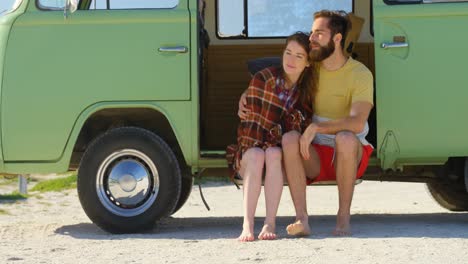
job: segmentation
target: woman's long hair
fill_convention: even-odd
[[[296,32],[288,37],[286,40],[286,47],[290,41],[294,41],[300,45],[305,51],[306,56],[308,61],[310,65],[304,69],[298,80],[297,85],[300,93],[299,96],[299,100],[303,108],[311,113],[313,112],[313,106],[315,98],[317,92],[318,80],[318,65],[311,60],[309,56],[310,50],[309,37],[306,33],[300,32]],[[283,72],[284,75],[284,69]]]

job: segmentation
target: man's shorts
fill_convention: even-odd
[[[307,184],[310,184],[314,182],[321,181],[332,181],[336,180],[336,174],[334,166],[335,150],[333,147],[322,145],[312,144],[314,147],[320,159],[320,174],[316,178],[312,179],[307,178]],[[373,147],[371,145],[362,146],[362,157],[358,169],[356,179],[358,179],[362,177],[368,165],[369,160],[371,155],[373,151]]]

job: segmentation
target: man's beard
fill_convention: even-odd
[[[311,49],[309,56],[313,61],[320,62],[328,58],[335,50],[335,45],[331,38],[326,46],[322,46],[316,42],[310,43],[312,44],[321,46],[320,47],[318,50]]]

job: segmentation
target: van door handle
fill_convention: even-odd
[[[161,47],[157,50],[160,52],[175,53],[186,53],[188,52],[188,48],[184,46],[175,46],[173,47]]]
[[[405,42],[384,42],[381,44],[381,48],[385,49],[396,48],[405,48],[409,47],[409,44]]]

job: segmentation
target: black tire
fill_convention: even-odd
[[[431,182],[427,184],[430,193],[439,205],[451,211],[468,211],[468,194],[465,189],[465,185],[457,185],[445,182]]]
[[[174,214],[185,204],[189,197],[191,193],[193,185],[194,180],[194,176],[193,178],[191,174],[183,176],[182,179],[182,186],[180,195],[179,199],[175,208],[172,212],[171,215]]]
[[[443,207],[452,211],[468,211],[468,194],[466,190],[465,179],[465,171],[467,167],[468,161],[466,158],[460,157],[462,158],[450,158],[445,165],[436,168],[435,173],[437,177],[434,181],[427,183],[428,188],[430,193],[437,202]]]
[[[110,130],[93,141],[83,156],[78,173],[78,181],[77,185],[80,202],[86,214],[95,224],[104,230],[113,233],[129,233],[140,232],[152,228],[157,220],[170,214],[174,209],[180,196],[181,186],[181,170],[174,154],[170,148],[160,137],[149,131],[134,127],[124,127]]]

